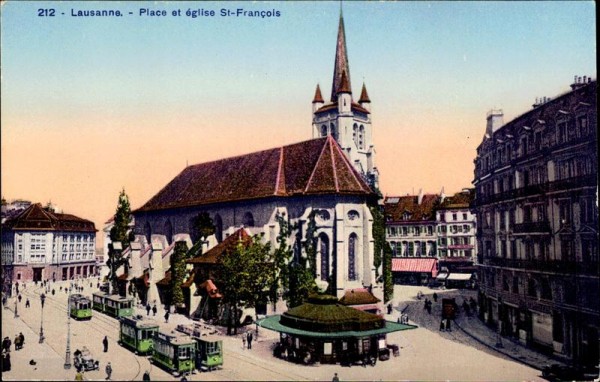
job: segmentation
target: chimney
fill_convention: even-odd
[[[486,133],[491,137],[498,129],[504,125],[503,118],[503,111],[500,109],[493,109],[488,112],[487,117],[487,122]]]
[[[574,77],[574,81],[570,86],[572,90],[578,89],[579,88],[583,86],[592,78],[587,76],[583,76],[583,77],[575,75]]]

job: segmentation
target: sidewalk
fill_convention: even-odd
[[[460,314],[454,321],[455,326],[474,339],[486,346],[493,349],[498,352],[503,354],[514,360],[525,364],[536,369],[541,370],[546,366],[553,364],[559,364],[564,365],[564,363],[554,358],[535,351],[528,348],[511,338],[500,336],[499,338],[497,332],[487,326],[476,316],[465,316],[465,314]]]

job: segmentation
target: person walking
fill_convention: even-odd
[[[84,381],[83,373],[80,369],[79,372],[78,370],[75,376],[75,381]]]
[[[253,338],[252,331],[248,331],[247,336],[248,349],[252,349],[252,342]]]
[[[168,323],[169,316],[170,314],[168,310],[167,310],[164,316],[165,320],[165,323]]]
[[[434,302],[437,302],[438,297],[437,293],[434,292],[433,294],[433,298]]]
[[[157,307],[155,303],[152,308],[153,316],[156,316],[157,311]]]
[[[147,304],[146,307],[147,315],[148,317],[151,310],[150,304]]]
[[[19,293],[18,298],[19,303],[21,303],[22,299],[22,295],[20,294]]]
[[[30,307],[30,302],[28,298],[26,300],[25,307],[28,308]]]
[[[112,367],[110,362],[108,362],[105,368],[105,371],[107,375],[106,378],[106,380],[110,380],[111,378],[112,371]]]
[[[143,375],[143,381],[151,381],[150,376],[150,372],[147,370],[146,370]]]
[[[105,336],[102,342],[103,343],[104,351],[105,352],[109,351],[108,350],[108,341],[107,336]]]
[[[332,378],[332,382],[338,382],[340,381],[337,373],[334,373],[334,377]]]
[[[19,340],[20,346],[19,344],[19,349],[22,349],[24,344],[24,336],[22,332],[20,332],[19,335]]]
[[[247,336],[246,334],[242,334],[242,349],[245,350],[246,346],[246,336]]]

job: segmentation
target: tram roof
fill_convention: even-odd
[[[281,315],[273,315],[257,321],[258,325],[264,328],[278,332],[299,336],[326,339],[359,338],[367,337],[405,330],[415,329],[418,327],[414,325],[401,324],[391,321],[385,321],[385,326],[381,328],[359,331],[318,332],[299,329],[287,326],[280,323]]]
[[[126,317],[121,317],[121,321],[129,325],[134,326],[137,328],[142,328],[140,329],[149,328],[158,328],[160,327],[159,323],[154,320],[150,319],[141,319]]]

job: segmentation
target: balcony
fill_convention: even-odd
[[[551,230],[550,225],[548,221],[541,221],[537,222],[529,222],[517,224],[513,225],[513,233],[517,234],[526,233],[530,234],[531,233],[535,233],[550,234]]]
[[[492,266],[496,266],[504,268],[511,268],[529,270],[536,270],[542,272],[552,272],[573,275],[587,275],[598,276],[599,264],[597,261],[591,261],[581,262],[565,260],[536,260],[512,259],[495,257],[483,258],[483,265]]]
[[[558,191],[569,190],[583,187],[588,186],[597,186],[597,180],[595,175],[585,175],[587,176],[582,176],[564,179],[559,180],[551,182],[545,183],[546,192],[553,192]]]

